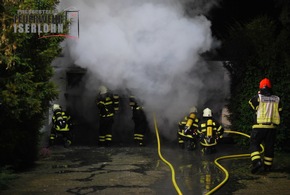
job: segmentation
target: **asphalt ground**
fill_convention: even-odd
[[[42,156],[33,168],[17,174],[17,178],[10,184],[9,189],[1,192],[1,194],[8,195],[49,195],[53,194],[57,195],[70,194],[80,195],[85,194],[101,194],[109,195],[116,194],[120,195],[125,194],[160,194],[173,195],[178,194],[176,189],[172,181],[172,173],[168,165],[161,160],[158,154],[156,142],[144,147],[139,147],[132,145],[114,145],[108,148],[104,147],[90,146],[72,146],[68,149],[61,146],[54,146],[48,150],[42,150]],[[223,172],[213,164],[215,158],[220,156],[241,153],[246,153],[240,148],[232,144],[220,144],[217,149],[217,154],[203,155],[198,148],[194,151],[181,150],[175,143],[161,143],[161,154],[174,167],[176,183],[182,194],[191,194],[198,195],[205,194],[220,183],[225,177]],[[250,173],[250,163],[249,159],[240,159],[222,160],[220,163],[229,171],[230,179],[213,194],[223,195],[232,194],[236,195],[251,194],[290,194],[290,184],[289,175],[290,171],[289,158],[287,154],[279,154],[278,153],[273,172],[269,173],[265,173],[261,172],[255,175]]]

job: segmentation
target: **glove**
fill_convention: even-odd
[[[216,140],[219,141],[220,141],[220,139],[224,136],[220,135],[217,135]]]

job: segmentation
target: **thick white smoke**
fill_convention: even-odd
[[[164,128],[163,123],[169,128],[173,123],[176,127],[177,122],[188,112],[190,107],[194,105],[200,108],[209,100],[213,98],[211,94],[206,94],[224,85],[223,71],[212,72],[209,64],[204,61],[200,56],[204,52],[211,50],[216,43],[211,34],[211,22],[200,13],[201,8],[197,6],[198,14],[190,17],[185,14],[183,4],[176,0],[124,0],[120,1],[110,0],[72,0],[62,1],[61,8],[73,7],[80,11],[80,36],[78,40],[68,40],[68,48],[75,64],[88,70],[90,77],[87,82],[88,90],[95,93],[98,89],[98,83],[103,83],[113,90],[122,90],[129,89],[138,97],[144,101],[149,120],[152,121],[152,113],[156,113],[162,135],[176,135],[176,129]],[[213,94],[219,100],[223,99],[224,94]],[[224,102],[215,102],[222,108]],[[210,81],[214,76],[214,82]]]

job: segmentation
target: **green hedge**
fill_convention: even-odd
[[[289,47],[290,39],[290,20],[282,20],[281,17],[277,19],[264,16],[260,16],[249,23],[244,25],[239,25],[235,28],[232,28],[231,35],[224,45],[226,51],[230,59],[229,62],[225,63],[225,67],[229,70],[231,81],[231,97],[229,101],[228,108],[231,115],[229,119],[232,124],[232,129],[238,130],[250,135],[254,114],[249,106],[248,102],[251,97],[257,94],[260,80],[267,76],[272,82],[274,93],[282,99],[283,111],[281,117],[281,124],[277,130],[277,140],[276,149],[280,149],[288,151],[290,148],[290,142],[288,142],[290,135],[288,128],[290,125],[288,118],[290,113],[290,100],[289,96],[290,92],[290,45]],[[244,140],[238,140],[238,142],[244,145],[249,144]]]

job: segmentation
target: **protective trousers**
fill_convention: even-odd
[[[144,138],[147,127],[147,122],[143,120],[139,121],[137,121],[139,120],[135,121],[134,134],[134,141],[140,145],[141,147],[144,143]]]
[[[110,117],[100,117],[99,130],[99,146],[107,146],[111,145],[112,141],[112,127],[114,122],[114,118],[112,116]]]
[[[61,137],[64,145],[66,147],[70,146],[72,143],[72,136],[71,131],[58,131],[54,129],[56,128],[52,128],[51,131],[49,142],[49,145],[52,146],[53,146],[58,138],[59,137]]]
[[[267,167],[271,167],[273,163],[274,153],[274,147],[276,135],[276,129],[270,128],[253,128],[251,133],[250,144],[251,161],[254,163],[257,161],[262,161],[260,153],[261,149],[260,144],[264,143],[265,148],[264,155],[264,166]]]

